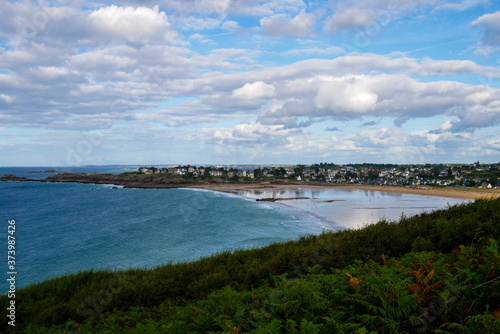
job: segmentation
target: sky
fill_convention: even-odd
[[[53,1],[0,1],[0,166],[59,166],[125,164],[227,164],[396,163],[400,164],[500,162],[500,0],[363,0],[343,1],[261,0]]]

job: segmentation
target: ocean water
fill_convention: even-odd
[[[335,230],[345,227],[356,227],[376,221],[380,218],[397,219],[402,213],[411,214],[445,207],[464,201],[416,195],[334,189],[329,190],[300,189],[245,191],[235,195],[195,189],[129,189],[107,185],[30,182],[0,182],[0,243],[4,242],[4,263],[0,265],[5,279],[0,280],[0,293],[7,293],[7,238],[8,220],[15,220],[17,288],[67,273],[90,269],[152,268],[164,263],[195,260],[221,251],[262,246],[274,242],[293,240],[307,234],[318,234],[325,230]],[[48,168],[0,168],[0,175],[8,173],[36,179],[45,178],[47,173],[36,173]],[[122,172],[121,168],[112,167],[70,168],[74,172]],[[280,197],[308,197],[308,200],[292,200],[277,202],[256,202],[255,198]]]
[[[296,209],[290,210],[282,205],[270,203],[260,203],[238,196],[206,191],[186,189],[136,189],[116,188],[110,185],[28,182],[0,182],[0,240],[3,240],[4,262],[0,267],[5,278],[0,281],[0,291],[7,291],[7,251],[7,238],[8,220],[15,220],[17,288],[65,273],[94,268],[120,269],[134,267],[150,268],[169,262],[196,260],[203,256],[208,256],[219,251],[262,246],[270,243],[296,239],[301,235],[321,233],[324,229],[333,227],[327,222]]]

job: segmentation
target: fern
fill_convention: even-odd
[[[322,326],[315,324],[312,323],[314,322],[309,321],[304,318],[301,323],[300,326],[300,333],[303,334],[314,334],[321,333],[321,330]]]
[[[418,299],[421,299],[425,297],[426,295],[432,291],[439,289],[444,283],[444,279],[441,280],[431,285],[427,285],[418,296],[417,300]]]

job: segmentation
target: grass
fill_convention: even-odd
[[[136,269],[124,271],[86,271],[41,282],[16,291],[16,331],[29,333],[98,332],[118,333],[123,332],[148,333],[162,331],[185,333],[192,332],[245,332],[247,327],[257,332],[325,332],[333,327],[338,332],[394,332],[413,328],[422,322],[418,312],[431,308],[430,302],[459,291],[460,296],[432,321],[427,324],[436,330],[451,332],[458,331],[467,332],[467,326],[496,326],[494,305],[500,305],[498,264],[496,243],[500,238],[500,200],[482,200],[412,217],[403,217],[397,222],[382,221],[358,230],[348,230],[316,236],[305,236],[295,241],[272,244],[261,248],[222,252],[190,263],[166,264],[153,269]],[[13,331],[5,316],[0,323],[0,332]],[[286,295],[284,288],[287,283],[296,292]],[[0,295],[1,305],[7,305],[9,298]],[[424,297],[418,297],[441,279],[441,285],[427,290]],[[470,311],[466,313],[450,312],[465,308]],[[200,312],[211,307],[214,311]],[[263,317],[256,321],[257,314]]]

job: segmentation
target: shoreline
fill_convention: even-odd
[[[476,200],[477,199],[489,199],[500,198],[500,190],[467,189],[469,188],[460,189],[456,188],[434,188],[430,187],[427,189],[390,186],[364,185],[335,185],[287,184],[272,184],[266,183],[240,184],[222,183],[220,184],[201,184],[185,186],[183,188],[197,188],[236,194],[240,194],[240,191],[247,190],[272,190],[294,188],[329,189],[341,188],[342,189],[352,189],[383,192],[390,192],[442,197]]]
[[[69,182],[87,184],[111,184],[128,188],[145,188],[154,189],[177,188],[191,188],[204,189],[235,194],[239,195],[241,191],[248,190],[269,190],[295,188],[324,189],[335,189],[335,188],[385,192],[403,193],[430,196],[444,197],[466,199],[474,200],[479,199],[491,199],[500,198],[500,189],[457,188],[447,187],[440,188],[434,187],[427,187],[423,188],[417,187],[388,186],[359,184],[333,184],[285,182],[198,182],[180,180],[156,180],[154,179],[146,180],[134,177],[126,179],[118,179],[112,174],[95,174],[85,175],[70,173],[64,173],[56,176],[38,180],[19,177],[12,175],[3,175],[0,179],[0,181],[25,181],[48,182],[56,183],[59,182]]]
[[[402,187],[356,185],[271,184],[267,183],[239,184],[231,184],[227,183],[214,185],[207,184],[198,186],[184,187],[184,189],[193,189],[218,192],[239,196],[258,202],[271,202],[299,210],[320,220],[327,229],[337,230],[347,228],[357,228],[383,220],[397,221],[401,214],[393,215],[396,210],[410,216],[443,208],[450,203],[453,205],[482,198],[493,199],[492,194],[478,191],[464,191],[460,189],[417,189]],[[408,205],[399,202],[398,197],[392,198],[393,205],[386,203],[368,205],[368,198],[381,198],[389,196],[389,193],[412,194],[426,196],[421,198],[413,198],[412,204]],[[332,206],[323,203],[333,203],[341,202]],[[345,195],[335,194],[336,189]],[[360,199],[365,198],[365,202],[358,204]],[[352,214],[353,209],[356,213],[354,219]],[[500,193],[496,192],[494,196],[499,197]],[[350,190],[360,190],[360,192],[351,192]],[[345,205],[350,210],[344,209]],[[341,203],[347,201],[346,205]]]

